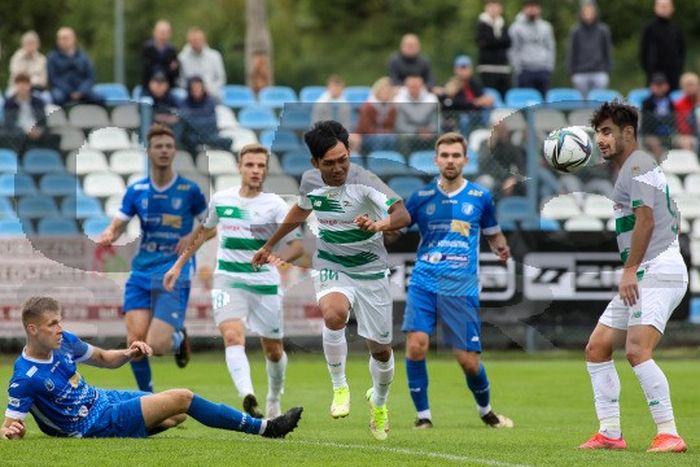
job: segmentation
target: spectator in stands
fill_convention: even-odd
[[[356,133],[361,139],[362,150],[366,153],[376,150],[394,150],[396,142],[395,127],[397,111],[396,107],[392,101],[395,93],[391,80],[387,77],[382,77],[373,84],[369,98],[360,108]]]
[[[388,63],[388,72],[394,86],[401,86],[409,76],[419,75],[430,90],[435,84],[434,83],[430,60],[420,53],[420,40],[416,34],[405,34],[401,40],[399,51],[392,55]]]
[[[203,144],[214,148],[230,150],[233,141],[229,138],[219,137],[216,115],[216,102],[208,95],[202,78],[197,75],[189,79],[187,87],[188,95],[182,103],[180,110],[184,127],[183,132],[183,144],[187,150],[194,154],[198,152],[198,146]]]
[[[207,93],[218,101],[222,99],[223,88],[226,83],[226,75],[221,54],[207,45],[205,33],[201,29],[196,27],[189,30],[187,36],[188,42],[178,56],[181,68],[181,84],[184,88],[188,79],[194,76],[200,76],[204,81]]]
[[[685,43],[683,33],[680,27],[671,20],[674,11],[673,2],[669,0],[656,0],[654,4],[655,17],[644,29],[641,36],[640,53],[640,60],[647,77],[647,83],[649,86],[655,73],[664,73],[672,91],[677,89],[685,58]]]
[[[76,103],[85,103],[104,104],[103,99],[92,91],[95,77],[93,65],[87,54],[77,46],[77,40],[74,30],[69,27],[61,27],[57,33],[57,47],[48,55],[48,75],[51,86],[51,93],[54,104],[61,105]]]
[[[697,74],[690,72],[685,72],[680,79],[680,84],[683,94],[681,98],[674,102],[674,107],[676,118],[677,135],[676,138],[678,146],[683,149],[697,150],[698,146],[698,122],[695,111],[700,102],[700,80]]]
[[[31,77],[25,73],[18,73],[14,79],[14,87],[15,93],[4,102],[4,111],[5,119],[2,134],[2,147],[11,147],[18,151],[23,151],[27,146],[40,147],[52,147],[58,150],[59,136],[50,134],[47,126],[45,110],[45,102],[32,94]]]
[[[544,95],[549,88],[552,74],[555,64],[556,46],[552,26],[549,22],[541,18],[542,11],[539,0],[525,0],[522,12],[516,16],[516,20],[509,30],[512,43],[510,54],[511,61],[517,76],[517,86],[535,88]]]
[[[612,65],[612,57],[613,51],[611,34],[608,25],[599,21],[597,8],[593,0],[588,0],[581,7],[579,24],[572,28],[568,42],[567,67],[573,85],[585,98],[592,89],[604,89],[608,87],[610,73]]]
[[[313,105],[312,114],[312,121],[315,122],[325,120],[334,120],[340,122],[345,128],[352,128],[352,109],[350,105],[347,101],[344,93],[345,85],[343,78],[338,75],[332,75],[328,78],[326,90],[317,100]]]
[[[177,141],[182,141],[182,127],[179,116],[179,111],[182,103],[171,93],[167,76],[161,71],[154,73],[149,82],[144,94],[153,99],[153,118],[154,122],[168,125],[176,135]]]
[[[526,171],[526,153],[524,148],[511,142],[511,133],[504,119],[493,127],[491,138],[483,142],[479,150],[479,167],[481,173],[490,175],[493,179],[493,197],[497,200],[503,197],[525,194],[525,185],[517,182]]]
[[[29,76],[33,90],[42,91],[46,89],[48,80],[47,73],[47,64],[46,57],[39,51],[40,41],[38,34],[35,31],[31,30],[23,34],[21,40],[21,46],[12,56],[10,62],[10,79],[8,87],[8,94],[14,93],[14,86],[15,78],[20,74],[25,74]]]
[[[399,90],[394,100],[397,107],[396,131],[399,136],[400,149],[407,155],[414,150],[432,148],[435,139],[438,131],[438,111],[439,103],[437,97],[426,89],[423,78],[418,75],[411,75],[406,78],[404,87]]]
[[[511,85],[511,68],[508,62],[508,50],[512,44],[508,31],[508,27],[503,17],[503,7],[502,0],[486,0],[484,10],[479,16],[476,34],[476,40],[479,51],[479,63],[477,70],[484,86],[494,88],[504,97]]]
[[[641,133],[644,137],[644,142],[650,152],[657,158],[661,157],[665,149],[670,148],[670,141],[675,131],[675,117],[674,106],[669,94],[669,90],[670,86],[664,73],[656,73],[652,78],[650,86],[651,95],[642,102],[641,123]]]
[[[160,71],[165,74],[168,80],[170,87],[174,87],[179,76],[180,68],[178,60],[178,54],[174,46],[170,42],[172,34],[170,22],[164,20],[160,20],[154,26],[152,39],[146,42],[142,52],[142,76],[141,83],[144,90],[146,89],[151,78],[155,73]]]

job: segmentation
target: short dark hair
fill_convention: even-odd
[[[333,120],[317,121],[312,128],[304,134],[304,139],[314,159],[322,159],[326,152],[340,142],[349,150],[349,134],[343,125]]]
[[[626,126],[633,127],[635,139],[637,136],[637,131],[639,118],[639,114],[635,107],[617,100],[613,100],[602,104],[593,114],[590,122],[594,130],[607,119],[610,119],[614,124],[622,129]]]
[[[24,82],[29,83],[31,83],[31,79],[29,74],[22,72],[21,72],[16,75],[14,79],[14,83]]]
[[[439,137],[435,144],[436,153],[438,148],[441,144],[449,144],[458,143],[462,145],[465,156],[467,152],[467,142],[465,138],[462,134],[455,132],[448,132]]]
[[[162,124],[156,123],[151,126],[147,135],[147,140],[149,147],[153,137],[167,135],[165,136],[170,136],[174,140],[176,139],[174,134],[172,130],[168,127]]]
[[[41,318],[41,316],[47,312],[56,312],[60,311],[60,305],[55,299],[43,296],[35,296],[26,300],[22,307],[22,322],[25,329],[31,322],[35,322]]]

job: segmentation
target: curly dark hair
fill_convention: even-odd
[[[594,130],[607,119],[610,119],[614,124],[622,129],[626,126],[632,126],[636,139],[639,119],[639,114],[636,108],[630,105],[617,100],[613,100],[602,104],[592,115],[590,122]]]

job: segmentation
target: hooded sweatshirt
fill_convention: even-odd
[[[604,72],[609,73],[612,65],[612,43],[611,34],[608,26],[604,23],[595,20],[592,24],[588,24],[582,21],[570,31],[567,58],[567,66],[570,74],[596,72]]]
[[[226,83],[226,75],[221,54],[216,50],[205,45],[200,53],[196,53],[188,43],[183,49],[178,56],[179,63],[180,61],[182,83],[183,87],[188,79],[194,76],[199,76],[203,79],[207,92],[212,96],[216,98],[220,98],[222,93],[223,87]]]
[[[540,17],[530,21],[524,13],[519,13],[509,31],[512,43],[510,51],[511,62],[516,71],[553,71],[555,63],[555,40],[551,24]]]

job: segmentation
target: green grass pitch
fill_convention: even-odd
[[[181,427],[145,440],[54,439],[41,434],[32,419],[26,439],[18,442],[0,442],[0,466],[144,465],[149,466],[200,465],[256,466],[317,465],[488,465],[499,466],[524,465],[700,465],[700,410],[697,359],[657,359],[670,380],[678,428],[690,446],[687,454],[649,454],[644,452],[656,431],[636,379],[621,354],[616,359],[622,382],[622,425],[629,447],[625,452],[581,452],[575,448],[597,429],[590,385],[582,354],[563,358],[529,357],[519,354],[484,354],[492,386],[493,408],[513,418],[517,427],[511,430],[489,430],[477,417],[474,403],[455,362],[445,353],[429,358],[430,396],[435,428],[419,432],[412,428],[414,413],[406,384],[403,358],[397,358],[397,370],[389,401],[391,430],[388,442],[376,442],[367,430],[368,412],[363,396],[370,383],[366,356],[352,355],[347,366],[352,396],[352,410],[348,419],[334,420],[327,414],[332,392],[322,354],[291,354],[283,406],[301,405],[306,408],[299,428],[285,440],[272,440],[207,428],[190,419]],[[221,353],[195,354],[186,370],[176,368],[171,358],[154,359],[155,388],[187,387],[212,400],[240,406]],[[94,385],[111,388],[134,388],[129,366],[116,370],[100,370],[81,365],[81,373]],[[262,355],[257,353],[250,356],[256,390],[264,397],[266,386]],[[4,386],[10,375],[13,358],[4,356],[0,358],[0,380]]]

